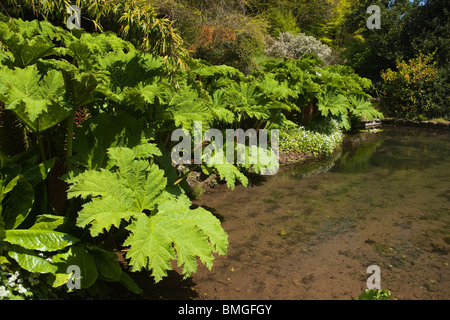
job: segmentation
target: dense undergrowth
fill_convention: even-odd
[[[287,154],[302,154],[315,157],[320,156],[328,156],[337,148],[342,145],[343,138],[343,134],[335,120],[326,120],[311,124],[308,128],[302,126],[285,129],[280,135],[280,152]]]
[[[186,278],[197,270],[197,258],[211,269],[215,254],[226,254],[228,247],[227,235],[215,215],[203,208],[194,208],[186,192],[187,173],[172,163],[171,150],[177,142],[170,139],[173,131],[180,128],[192,133],[195,121],[201,121],[203,132],[210,128],[225,129],[278,129],[294,140],[283,143],[283,147],[328,155],[341,137],[341,131],[350,129],[354,120],[382,116],[371,105],[367,89],[372,82],[356,75],[350,68],[337,65],[325,67],[315,55],[305,55],[301,59],[266,60],[251,74],[246,75],[231,66],[210,64],[198,59],[186,59],[186,67],[167,70],[166,58],[139,49],[111,32],[97,34],[79,30],[68,31],[46,21],[13,19],[2,16],[0,20],[0,174],[0,261],[2,265],[0,291],[2,298],[30,298],[63,297],[71,280],[70,266],[78,266],[81,273],[80,289],[73,289],[75,294],[97,296],[106,289],[109,282],[119,282],[134,293],[142,292],[129,273],[147,270],[157,283],[172,269],[171,261],[175,260]],[[204,163],[182,167],[189,172],[200,171],[208,175],[216,175],[232,189],[238,183],[247,186],[247,172],[259,173],[264,167],[250,164]],[[318,133],[308,133],[302,126],[311,127],[318,121],[325,121]],[[16,286],[19,274],[29,278],[30,287]],[[124,254],[128,266],[126,270],[118,263],[117,254]],[[203,140],[200,146],[206,148],[209,141]]]

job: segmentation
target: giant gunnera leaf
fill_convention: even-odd
[[[109,231],[113,226],[119,229],[124,227],[124,222],[129,235],[123,244],[128,247],[127,257],[130,261],[131,270],[138,271],[142,269],[150,270],[156,282],[160,281],[171,268],[171,260],[177,260],[186,277],[197,270],[197,257],[210,269],[214,257],[212,253],[225,254],[228,247],[228,238],[218,219],[204,208],[190,209],[191,202],[186,200],[184,193],[179,192],[177,197],[173,191],[173,186],[168,186],[164,171],[147,159],[143,159],[139,148],[116,147],[108,149],[110,170],[89,170],[67,180],[70,185],[68,193],[69,198],[79,197],[88,200],[78,214],[77,223],[78,227],[88,227],[92,236],[96,236],[105,231]]]

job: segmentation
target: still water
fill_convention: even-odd
[[[233,192],[220,185],[206,194],[196,203],[206,207],[222,220],[222,224],[229,236],[230,247],[226,256],[218,256],[211,271],[202,266],[189,282],[191,299],[355,299],[367,286],[367,268],[371,265],[379,266],[381,273],[381,288],[390,290],[393,298],[404,299],[450,299],[450,164],[450,132],[400,127],[384,127],[382,132],[357,134],[346,137],[343,147],[330,158],[283,168],[276,176],[266,177],[246,188],[237,187]]]

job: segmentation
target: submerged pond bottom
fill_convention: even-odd
[[[450,299],[450,161],[450,132],[385,126],[382,132],[350,135],[346,137],[343,147],[330,158],[283,168],[276,176],[263,177],[246,188],[237,186],[233,192],[220,185],[204,195],[195,203],[209,209],[220,219],[229,236],[230,247],[226,255],[217,257],[211,271],[199,263],[198,272],[185,281],[174,270],[170,276],[153,287],[151,298],[204,299],[271,299],[275,300],[304,299],[353,299],[364,291],[369,274],[365,272],[370,265],[378,265],[381,272],[381,288],[390,290],[393,298],[404,299]]]

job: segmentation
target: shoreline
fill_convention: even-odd
[[[450,130],[450,121],[441,120],[437,121],[428,120],[424,121],[408,120],[409,119],[399,118],[386,118],[382,120],[381,121],[382,125],[394,125],[409,126],[413,127],[430,128],[435,128],[439,129]]]
[[[381,121],[380,129],[384,126],[401,126],[417,128],[430,129],[450,130],[450,121],[417,121],[400,118],[386,118]],[[216,175],[207,178],[206,180],[200,181],[201,175],[202,174],[193,172],[192,175],[187,178],[187,182],[191,189],[192,200],[198,200],[202,195],[204,193],[212,189],[217,185],[223,184]],[[280,170],[293,166],[300,165],[323,158],[325,155],[315,155],[311,153],[297,152],[286,153],[282,152],[279,160]],[[342,145],[337,146],[333,152],[342,147]],[[252,174],[248,179],[255,178]],[[357,132],[361,130],[354,130],[352,133]]]

